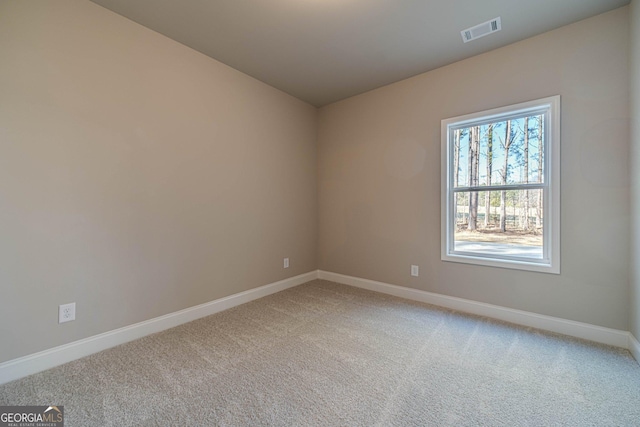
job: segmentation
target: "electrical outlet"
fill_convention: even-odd
[[[284,268],[289,268],[289,258],[284,258],[284,262],[283,264]]]
[[[411,265],[411,276],[418,277],[419,275],[419,266],[415,265]]]
[[[59,323],[63,323],[75,320],[76,308],[76,303],[63,304],[59,306]]]

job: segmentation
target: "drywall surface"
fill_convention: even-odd
[[[319,114],[318,154],[319,240],[319,269],[624,330],[628,329],[629,239],[629,182],[628,11],[625,7],[322,108]],[[554,95],[561,95],[562,134],[561,139],[561,275],[557,275],[469,265],[440,261],[440,251],[441,119]],[[420,277],[410,277],[410,264],[420,265]]]
[[[630,133],[631,153],[630,157],[631,167],[631,240],[631,273],[629,302],[630,306],[630,330],[636,339],[640,337],[640,224],[638,220],[640,216],[640,5],[638,0],[633,0],[629,7],[630,27],[630,102],[631,107],[630,118]]]
[[[317,269],[316,122],[317,110],[311,106],[88,1],[4,1],[0,3],[0,243],[0,358],[1,362]],[[58,325],[58,304],[77,302],[77,321]],[[283,270],[283,256],[291,259],[291,268]]]

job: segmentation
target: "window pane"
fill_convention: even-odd
[[[454,231],[454,251],[490,255],[543,259],[543,228],[544,224],[542,200],[542,189],[534,190],[520,190],[468,192],[455,193],[454,198],[456,225]]]
[[[489,185],[535,183],[543,183],[544,115],[536,115],[514,119],[492,122],[480,125],[459,129],[453,131],[453,179],[454,187],[482,186]]]

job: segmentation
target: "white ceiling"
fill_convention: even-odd
[[[406,78],[628,4],[630,0],[91,0],[96,3],[316,106],[320,106]],[[502,31],[466,44],[462,42],[460,31],[498,16],[502,17]]]

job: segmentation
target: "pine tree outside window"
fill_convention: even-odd
[[[442,260],[552,273],[560,273],[560,96],[555,96],[500,108],[442,120]]]

